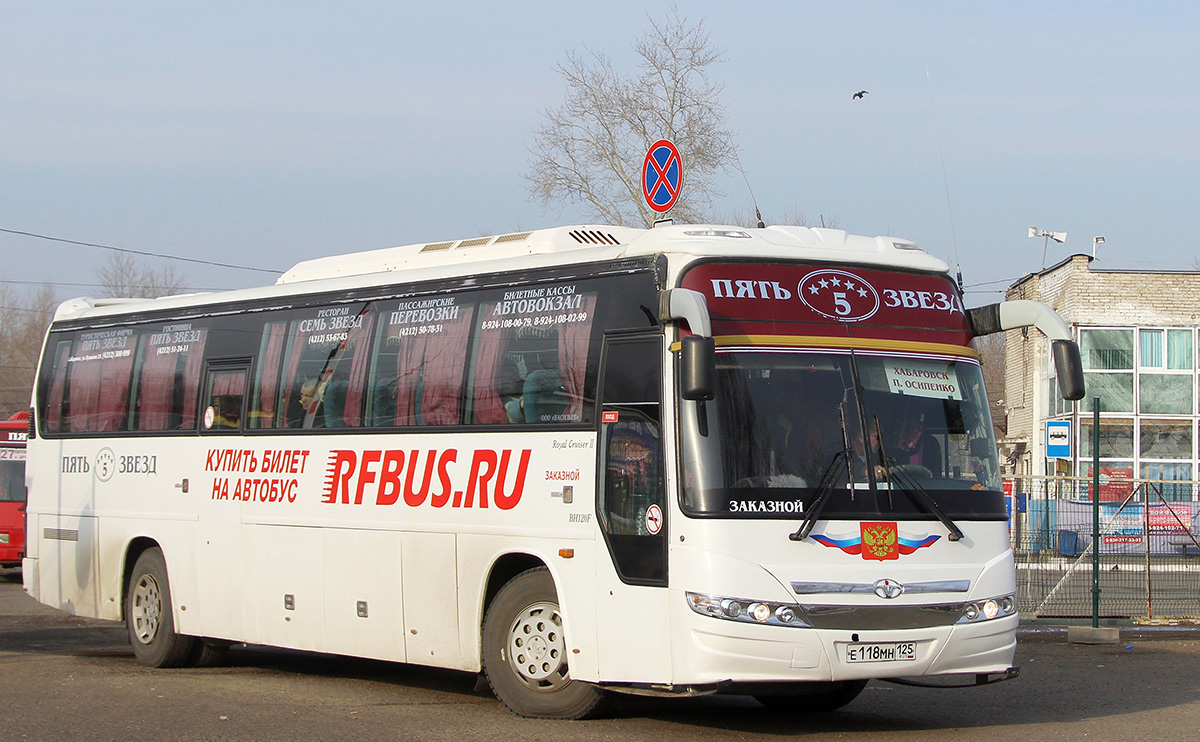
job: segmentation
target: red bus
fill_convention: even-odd
[[[0,422],[0,568],[21,567],[25,549],[25,520],[26,498],[25,470],[28,423],[28,412],[23,411],[15,414],[7,420]]]

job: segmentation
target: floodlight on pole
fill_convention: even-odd
[[[1028,237],[1045,237],[1042,264],[1042,268],[1044,271],[1047,250],[1048,246],[1048,241],[1052,239],[1059,243],[1065,243],[1067,235],[1066,232],[1054,232],[1046,230],[1042,230],[1035,227],[1030,227],[1028,233]]]
[[[1095,236],[1092,241],[1093,245],[1092,254],[1093,259],[1095,259],[1097,251],[1097,245],[1105,243],[1105,237],[1101,236]]]

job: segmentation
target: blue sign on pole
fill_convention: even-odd
[[[1070,458],[1072,454],[1072,448],[1071,421],[1067,420],[1047,421],[1046,436],[1046,457],[1051,458]]]
[[[663,139],[654,143],[647,152],[643,164],[643,196],[650,208],[657,213],[665,213],[673,207],[679,197],[683,171],[681,158],[677,148],[670,140]]]

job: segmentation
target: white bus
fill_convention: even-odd
[[[35,393],[29,450],[28,546],[23,565],[24,587],[35,599],[73,614],[125,621],[138,660],[155,667],[213,664],[236,642],[271,645],[484,673],[501,702],[520,715],[571,719],[593,714],[609,691],[667,695],[743,693],[796,710],[831,710],[851,701],[870,679],[965,676],[977,684],[1015,675],[1015,579],[991,422],[973,335],[1034,324],[1053,338],[1065,398],[1083,393],[1077,351],[1062,320],[1044,305],[1015,301],[967,312],[944,263],[903,240],[797,227],[755,229],[675,225],[648,230],[588,225],[393,248],[299,263],[271,287],[149,300],[71,300],[60,306],[46,340]]]

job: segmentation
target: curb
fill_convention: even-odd
[[[1191,639],[1195,640],[1200,639],[1200,626],[1186,625],[1143,626],[1137,625],[1123,625],[1118,627],[1121,640]],[[1020,625],[1017,630],[1018,641],[1067,641],[1069,625]]]

